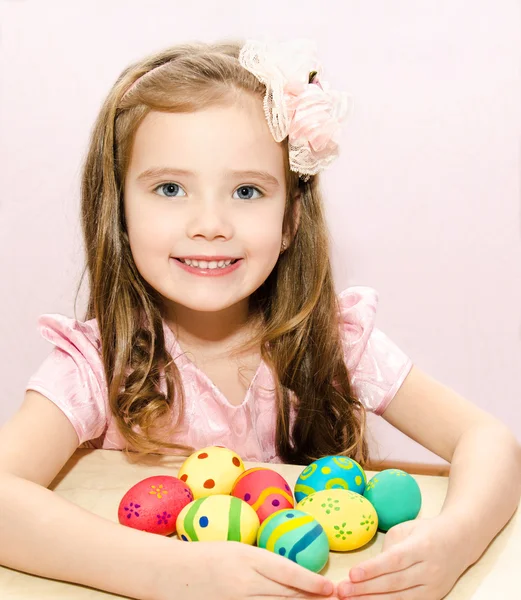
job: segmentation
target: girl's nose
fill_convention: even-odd
[[[188,232],[191,237],[201,235],[209,239],[221,236],[227,238],[231,236],[233,232],[233,228],[231,216],[228,208],[224,203],[216,201],[209,201],[199,203],[195,206],[190,218]]]

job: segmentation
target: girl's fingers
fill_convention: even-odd
[[[253,565],[259,574],[283,586],[293,588],[297,591],[326,597],[332,595],[335,590],[335,586],[332,581],[321,575],[312,572],[288,559],[274,555],[267,555],[261,564]]]
[[[350,580],[354,583],[364,581],[390,573],[404,570],[421,561],[421,557],[418,556],[418,552],[414,552],[405,544],[400,544],[365,562],[361,563],[350,570],[349,575]]]
[[[348,598],[362,596],[364,600],[371,594],[381,594],[405,590],[414,587],[419,587],[422,583],[422,573],[424,573],[424,566],[422,562],[418,562],[410,567],[400,571],[390,573],[361,582],[357,583],[346,581],[339,584],[338,589],[338,594],[341,600]],[[382,596],[378,597],[382,600]]]
[[[404,590],[395,592],[391,592],[383,594],[374,594],[359,596],[359,600],[415,600],[418,598],[422,597],[423,589],[426,586],[415,586]]]
[[[263,597],[267,600],[275,600],[280,598],[284,600],[291,599],[314,600],[340,600],[337,594],[333,596],[329,594],[327,596],[322,593],[318,594],[302,590],[300,586],[297,588],[287,583],[281,583],[271,580],[264,575],[263,576],[262,588],[256,590],[255,597]]]

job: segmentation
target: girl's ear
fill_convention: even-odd
[[[293,231],[289,231],[287,228],[284,232],[284,237],[286,237],[286,243],[288,247],[292,242],[297,232],[299,226],[301,209],[301,193],[296,193],[293,208],[293,215],[294,227]]]
[[[293,232],[293,236],[296,233],[300,222],[300,211],[301,207],[300,196],[300,191],[295,197],[295,204],[293,208],[293,212],[295,221],[295,231]]]
[[[294,231],[292,232],[291,239],[292,240],[296,234],[299,226],[300,221],[301,205],[301,195],[299,191],[295,197],[293,210],[294,220]]]

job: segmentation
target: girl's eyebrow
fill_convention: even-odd
[[[143,181],[164,176],[177,176],[194,177],[195,173],[191,171],[180,169],[176,169],[169,167],[152,167],[142,172],[137,178],[138,181]],[[264,183],[273,187],[279,187],[280,185],[278,179],[266,171],[246,170],[234,170],[227,173],[229,176],[245,178],[254,178],[264,182]]]
[[[257,179],[262,181],[268,185],[275,187],[279,187],[280,184],[277,178],[265,171],[247,170],[231,171],[230,170],[229,175],[236,177]]]

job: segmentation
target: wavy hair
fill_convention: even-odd
[[[126,444],[125,450],[141,454],[190,452],[196,449],[175,443],[175,433],[183,418],[185,398],[179,370],[165,346],[161,297],[141,276],[132,258],[124,217],[123,190],[135,132],[149,111],[192,112],[220,103],[228,103],[235,93],[247,92],[262,101],[266,87],[238,63],[238,54],[243,43],[232,41],[212,44],[196,43],[173,46],[130,66],[121,73],[104,102],[94,126],[82,173],[81,218],[87,260],[79,285],[88,271],[89,295],[85,320],[95,318],[99,327],[110,409]],[[365,409],[353,394],[344,358],[339,323],[339,304],[334,288],[329,249],[329,239],[317,175],[305,182],[289,169],[286,150],[286,197],[283,230],[292,232],[292,240],[264,283],[250,297],[250,314],[261,318],[262,328],[239,351],[256,348],[273,373],[276,389],[276,451],[285,463],[304,464],[330,454],[349,456],[364,465],[368,460],[368,450],[365,435]],[[300,218],[297,226],[294,209],[297,195],[300,199]],[[166,394],[160,390],[163,379],[166,385]],[[291,424],[292,404],[296,417]],[[287,139],[282,143],[287,151]]]

